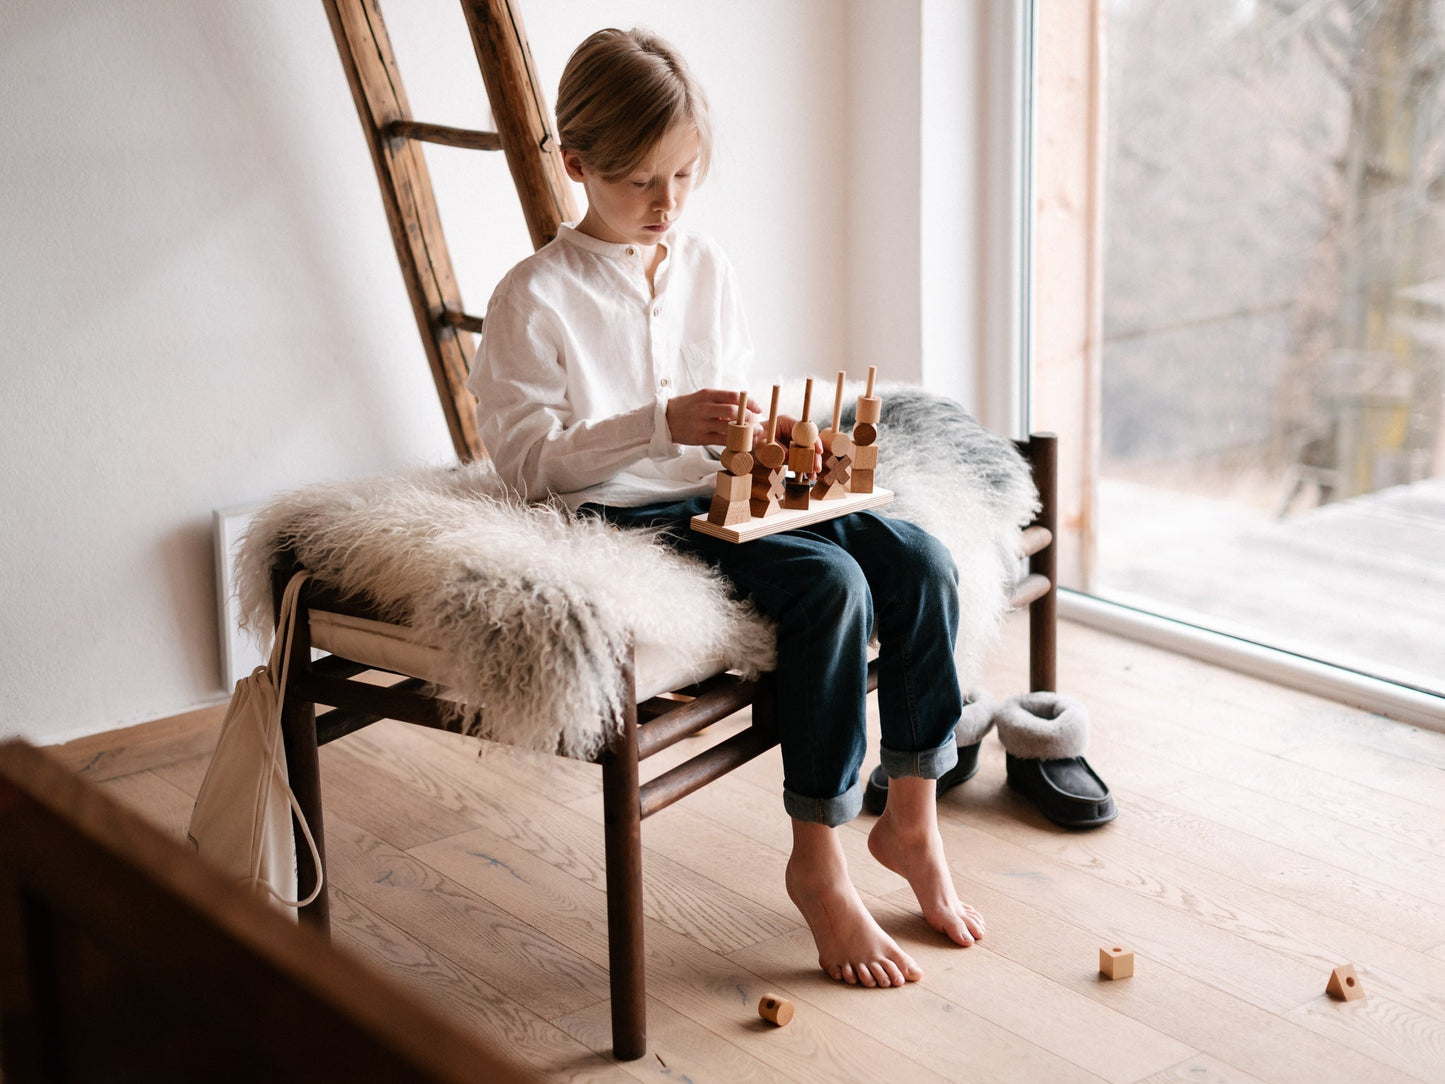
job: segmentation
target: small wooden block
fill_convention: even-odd
[[[781,510],[780,499],[766,496],[762,497],[755,496],[749,500],[750,517],[756,519],[761,519],[775,514]]]
[[[787,449],[783,444],[774,441],[765,443],[756,447],[753,452],[755,464],[772,469],[782,468],[787,459]]]
[[[854,493],[873,493],[874,477],[874,471],[854,469],[851,473],[849,489]]]
[[[785,491],[781,504],[784,509],[807,509],[809,505],[811,481],[790,481],[785,484]]]
[[[1353,966],[1348,964],[1334,968],[1326,988],[1327,995],[1337,1000],[1350,1001],[1364,997],[1364,993]]]
[[[748,500],[729,500],[721,495],[715,495],[711,502],[707,516],[708,522],[718,526],[733,526],[740,523],[746,523],[752,518]]]
[[[808,421],[801,421],[794,424],[790,440],[793,447],[804,446],[811,448],[818,439],[818,428],[815,423]]]
[[[815,460],[815,451],[813,445],[811,443],[804,445],[794,444],[789,448],[788,459],[788,466],[794,473],[812,473]]]
[[[751,474],[736,475],[724,471],[716,473],[716,495],[728,501],[737,501],[750,499],[753,481]]]
[[[811,495],[814,500],[832,500],[844,498],[850,492],[845,485],[837,481],[829,481],[821,478],[811,491]]]
[[[859,396],[857,401],[856,422],[875,426],[881,418],[881,398],[876,396]]]
[[[750,451],[753,443],[753,426],[729,422],[726,440],[726,449],[733,451]]]
[[[852,452],[854,470],[875,470],[878,460],[878,444],[869,444],[867,445],[855,445]]]
[[[1130,977],[1134,974],[1134,953],[1118,946],[1106,946],[1099,949],[1099,971],[1102,976],[1112,980]]]
[[[872,423],[860,423],[854,427],[852,436],[855,446],[867,446],[875,444],[877,439],[877,429]]]
[[[758,1006],[758,1011],[761,1018],[779,1027],[786,1026],[794,1016],[795,1010],[793,1003],[772,993],[767,993],[761,999]]]
[[[722,452],[720,460],[724,470],[733,475],[747,475],[754,467],[754,457],[749,451],[728,449]]]

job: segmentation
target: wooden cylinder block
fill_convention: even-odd
[[[881,398],[876,396],[860,396],[857,401],[856,422],[872,425],[876,425],[881,418]]]
[[[754,457],[756,464],[770,469],[779,469],[787,462],[787,449],[782,443],[771,441],[760,445],[754,449]]]
[[[729,422],[726,441],[726,449],[733,451],[750,451],[753,443],[753,426]]]
[[[873,445],[877,439],[877,431],[874,425],[870,423],[861,423],[855,426],[852,436],[855,446],[862,446]]]
[[[793,1003],[772,993],[767,993],[759,1000],[758,1011],[761,1018],[779,1027],[786,1026],[794,1016],[795,1010]]]
[[[720,459],[724,470],[731,474],[738,475],[744,475],[750,473],[754,465],[754,457],[749,451],[737,450],[725,450],[721,455]]]
[[[824,440],[824,446],[825,450],[840,458],[853,455],[854,442],[851,436],[844,432],[832,433],[831,440]]]

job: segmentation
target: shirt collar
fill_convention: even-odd
[[[617,243],[607,242],[583,233],[576,228],[576,223],[564,223],[559,226],[557,237],[584,250],[602,256],[625,259],[637,257],[638,246],[630,243]],[[670,230],[667,240],[663,242],[667,252],[665,259],[670,258],[677,241]]]

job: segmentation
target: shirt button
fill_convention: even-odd
[[[660,317],[663,308],[659,305],[654,307],[651,314],[655,317]]]
[[[632,256],[636,255],[636,249],[633,247],[629,247],[626,249],[626,253],[628,256]]]
[[[661,387],[665,388],[670,386],[670,378],[662,377],[659,383]]]

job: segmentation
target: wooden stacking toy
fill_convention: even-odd
[[[789,509],[807,509],[814,480],[815,444],[818,438],[818,428],[810,419],[813,380],[809,377],[805,384],[805,394],[801,420],[794,424],[788,455],[789,476],[786,482],[782,507]]]
[[[842,399],[846,374],[840,371],[837,375],[834,405],[831,425],[818,435],[824,450],[823,468],[812,491],[813,498],[822,500],[839,499],[848,493],[853,461],[853,439],[840,428]]]
[[[716,489],[707,514],[708,521],[719,526],[726,526],[747,522],[751,517],[750,503],[753,483],[752,427],[746,423],[747,395],[746,390],[739,392],[736,420],[728,424],[725,450],[720,458],[723,468],[716,476]]]
[[[752,518],[763,518],[778,512],[785,491],[785,466],[787,459],[787,449],[776,440],[776,427],[781,386],[773,385],[769,415],[764,430],[763,441],[753,449],[752,481],[750,507]]]
[[[874,395],[876,366],[869,366],[865,395],[858,397],[855,424],[852,436],[852,468],[849,488],[852,493],[871,493],[873,489],[873,478],[878,459],[877,438],[877,424],[881,416],[881,399]]]

